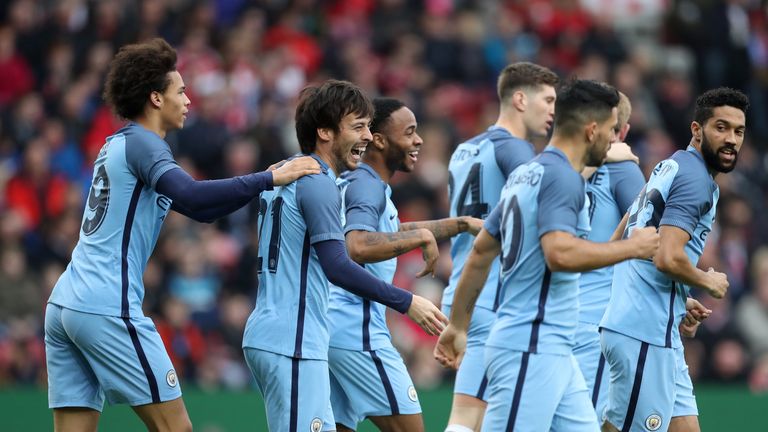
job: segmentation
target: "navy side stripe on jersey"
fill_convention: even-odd
[[[487,374],[484,374],[483,379],[482,379],[477,393],[476,396],[477,399],[485,400],[484,397],[488,382]]]
[[[388,376],[384,367],[383,363],[376,353],[375,351],[369,351],[372,358],[376,367],[381,380],[384,387],[387,398],[390,405],[391,411],[391,415],[400,415],[399,407],[397,400],[395,396],[394,391]]]
[[[122,292],[121,311],[121,317],[126,318],[131,318],[129,313],[130,305],[128,297],[129,283],[128,260],[128,253],[133,222],[141,192],[144,186],[141,181],[137,181],[132,194],[131,199],[126,217],[123,233],[121,259]]]
[[[627,412],[622,429],[622,432],[629,432],[632,425],[636,409],[643,376],[645,361],[646,361],[649,344],[645,342],[642,342],[639,354],[633,387],[631,393]]]
[[[530,344],[529,347],[529,352],[536,353],[538,344],[539,332],[541,324],[544,319],[546,302],[549,292],[551,272],[547,267],[543,276],[538,308],[538,312],[532,324]]]
[[[674,324],[675,318],[674,309],[677,286],[676,282],[672,282],[672,288],[670,293],[669,310],[669,314],[665,339],[665,347],[670,348],[672,347],[672,328]]]
[[[522,355],[520,370],[513,395],[513,400],[511,406],[510,414],[506,430],[509,432],[513,432],[520,403],[523,386],[525,381],[530,353],[524,352]]]
[[[370,332],[369,328],[371,317],[371,304],[369,300],[363,299],[362,307],[363,307],[362,337],[364,351],[371,351],[370,336]]]
[[[307,232],[305,236],[302,255],[301,266],[301,273],[299,297],[299,305],[296,332],[296,342],[294,352],[294,357],[301,358],[302,354],[302,344],[304,332],[304,325],[306,309],[307,283],[307,276],[310,252],[309,233]]]

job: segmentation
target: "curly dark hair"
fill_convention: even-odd
[[[300,92],[300,100],[295,112],[295,128],[302,153],[307,154],[314,152],[316,147],[317,129],[328,128],[337,133],[340,131],[340,125],[342,118],[349,114],[355,114],[361,117],[372,117],[374,109],[370,100],[358,86],[348,81],[328,80],[321,85],[307,87]]]
[[[741,91],[726,87],[721,87],[714,89],[708,90],[697,98],[694,113],[694,121],[702,125],[713,116],[714,108],[722,106],[730,106],[738,109],[745,113],[749,107],[749,101],[747,96]]]
[[[132,120],[142,114],[151,92],[164,92],[170,83],[168,73],[176,70],[177,53],[164,39],[156,38],[145,42],[123,46],[111,61],[103,95],[104,100],[110,105],[117,115],[125,119]]]
[[[602,122],[609,118],[613,108],[618,106],[620,99],[618,91],[612,86],[595,81],[574,79],[562,87],[558,92],[555,107],[554,129],[555,133],[567,135],[577,133],[581,127],[593,121]]]

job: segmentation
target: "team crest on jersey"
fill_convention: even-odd
[[[167,372],[166,376],[166,380],[167,384],[171,387],[176,387],[178,383],[177,376],[175,370],[172,369]]]
[[[310,431],[313,432],[320,432],[322,428],[323,424],[323,421],[319,418],[314,418],[311,422],[310,427]]]
[[[662,420],[660,416],[656,414],[651,414],[653,415],[648,416],[645,421],[645,427],[650,431],[654,431],[658,430],[661,426],[662,424]]]
[[[408,397],[414,402],[418,402],[418,396],[414,386],[412,384],[408,389]]]

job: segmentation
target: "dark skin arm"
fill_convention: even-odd
[[[482,227],[483,220],[466,216],[461,217],[438,219],[440,220],[411,222],[401,224],[400,229],[401,232],[419,229],[426,229],[431,231],[437,241],[443,240],[464,232],[468,232],[472,235],[477,235]]]

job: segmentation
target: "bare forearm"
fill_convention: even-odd
[[[455,292],[451,312],[450,320],[453,325],[460,329],[467,330],[469,325],[476,302],[484,286],[490,270],[490,262],[486,263],[478,259],[474,260],[468,259],[463,270]]]
[[[429,221],[408,222],[400,225],[400,231],[405,232],[418,229],[426,229],[431,231],[437,241],[452,237],[460,233],[465,232],[469,229],[469,225],[464,219],[460,218],[446,218],[437,220]]]
[[[450,319],[452,324],[458,329],[467,330],[469,325],[475,304],[484,286],[494,259],[500,254],[500,243],[483,228],[473,243],[473,247],[463,269],[454,297]]]
[[[687,285],[709,290],[709,278],[707,273],[693,266],[685,253],[681,253],[671,257],[665,257],[661,255],[653,261],[657,269],[676,281]]]
[[[359,263],[372,263],[387,260],[401,255],[412,250],[423,246],[427,244],[425,237],[421,231],[416,230],[389,233],[383,232],[375,232],[353,231],[347,234],[347,247],[350,257],[355,261]]]
[[[575,237],[571,237],[568,242],[561,242],[556,253],[547,261],[551,271],[581,272],[593,270],[615,264],[635,256],[635,252],[632,241],[624,240],[601,243],[592,242]]]

